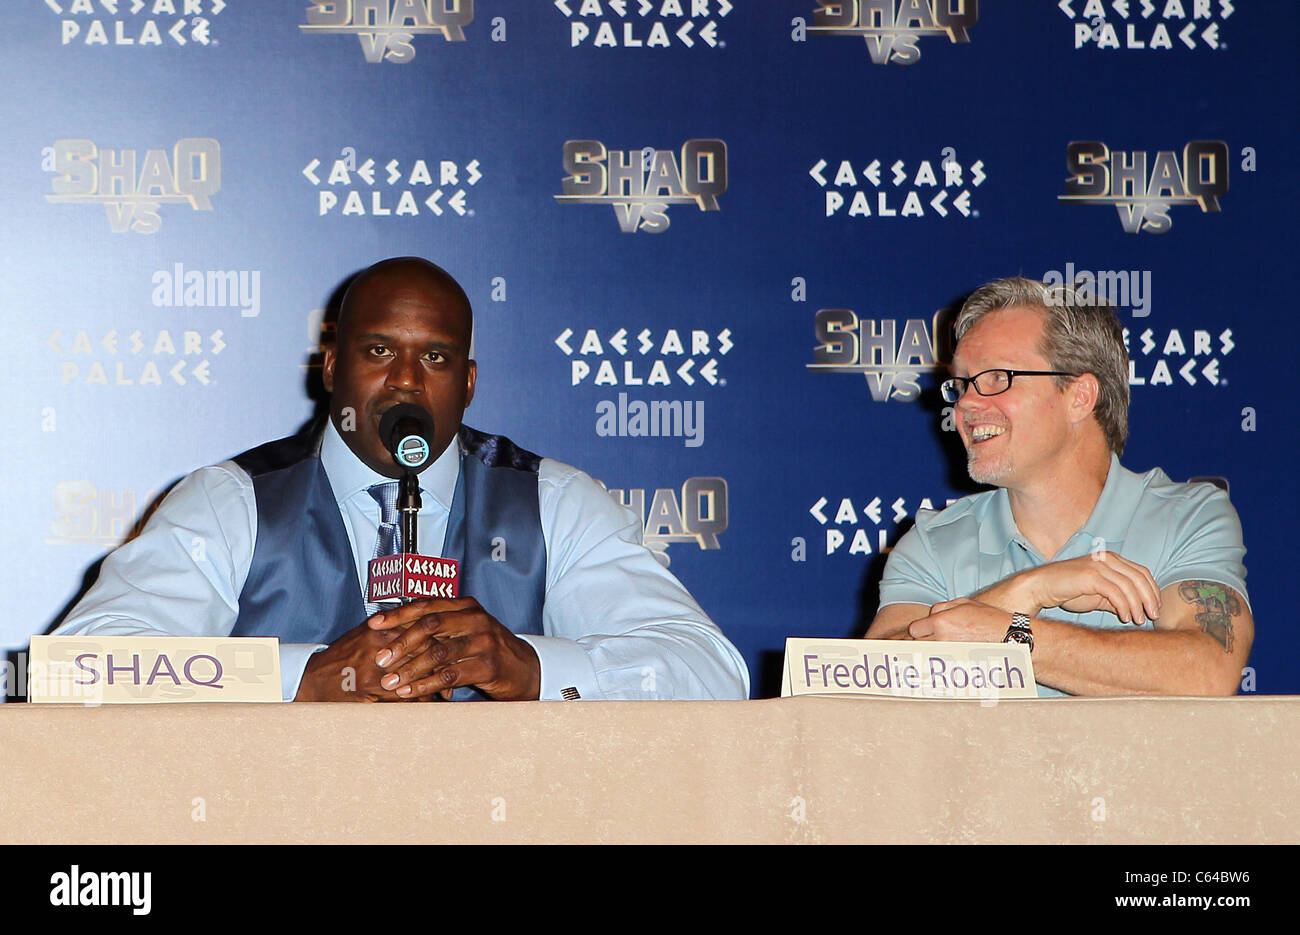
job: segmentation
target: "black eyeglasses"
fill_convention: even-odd
[[[973,384],[977,393],[982,396],[994,396],[1005,392],[1011,387],[1014,377],[1036,375],[1078,377],[1080,374],[1053,371],[1016,370],[1004,369],[991,369],[978,373],[971,377],[951,377],[940,384],[942,398],[949,403],[956,403],[965,393],[968,387]]]

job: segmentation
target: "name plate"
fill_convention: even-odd
[[[1034,698],[1037,692],[1029,650],[1023,644],[798,638],[787,638],[781,696],[839,694],[921,698],[997,700],[1003,698]]]
[[[30,648],[28,702],[92,705],[130,703],[222,702],[281,702],[282,696],[278,638],[267,637],[67,636],[32,636]]]

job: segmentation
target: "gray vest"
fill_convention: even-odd
[[[319,458],[322,425],[302,434],[263,445],[232,459],[252,477],[257,506],[257,529],[252,564],[239,600],[239,613],[232,636],[275,636],[288,643],[331,643],[366,619],[355,562],[338,506]],[[484,434],[462,425],[458,436],[465,451],[451,509],[442,556],[460,561],[459,595],[476,598],[485,610],[515,634],[541,634],[546,575],[546,549],[540,521],[537,490],[539,457],[518,447],[504,437]],[[456,690],[456,700],[477,700],[486,697],[473,688]]]

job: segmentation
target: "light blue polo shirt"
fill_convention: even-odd
[[[1173,483],[1160,468],[1140,475],[1123,468],[1113,453],[1106,481],[1093,513],[1052,560],[1059,561],[1088,555],[1096,549],[1112,551],[1149,569],[1161,589],[1184,580],[1210,580],[1235,589],[1250,606],[1245,584],[1244,549],[1240,520],[1226,493],[1209,483]],[[880,587],[880,606],[902,603],[929,605],[972,595],[1014,574],[1047,563],[1016,528],[1006,489],[1000,488],[961,499],[942,511],[921,510],[915,524],[890,553]],[[1049,607],[1038,616],[1103,629],[1135,629],[1107,612],[1072,613]],[[1039,683],[1041,698],[1065,694]],[[1155,628],[1147,621],[1142,629]]]

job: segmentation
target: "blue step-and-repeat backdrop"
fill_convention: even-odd
[[[0,73],[5,118],[0,163],[4,398],[3,648],[14,652],[51,627],[160,494],[187,471],[292,432],[312,414],[324,309],[348,275],[387,255],[423,254],[455,274],[475,304],[480,385],[466,422],[585,469],[644,518],[646,539],[747,656],[758,696],[774,694],[784,637],[859,635],[873,613],[884,556],[917,511],[972,491],[937,383],[950,349],[942,312],[979,284],[1008,274],[1091,281],[1114,302],[1128,334],[1133,398],[1127,467],[1224,480],[1244,522],[1250,593],[1258,630],[1247,690],[1300,692],[1299,631],[1286,615],[1296,559],[1295,363],[1271,352],[1293,310],[1297,69],[1295,4],[1254,0],[346,0],[17,0],[5,4]]]

